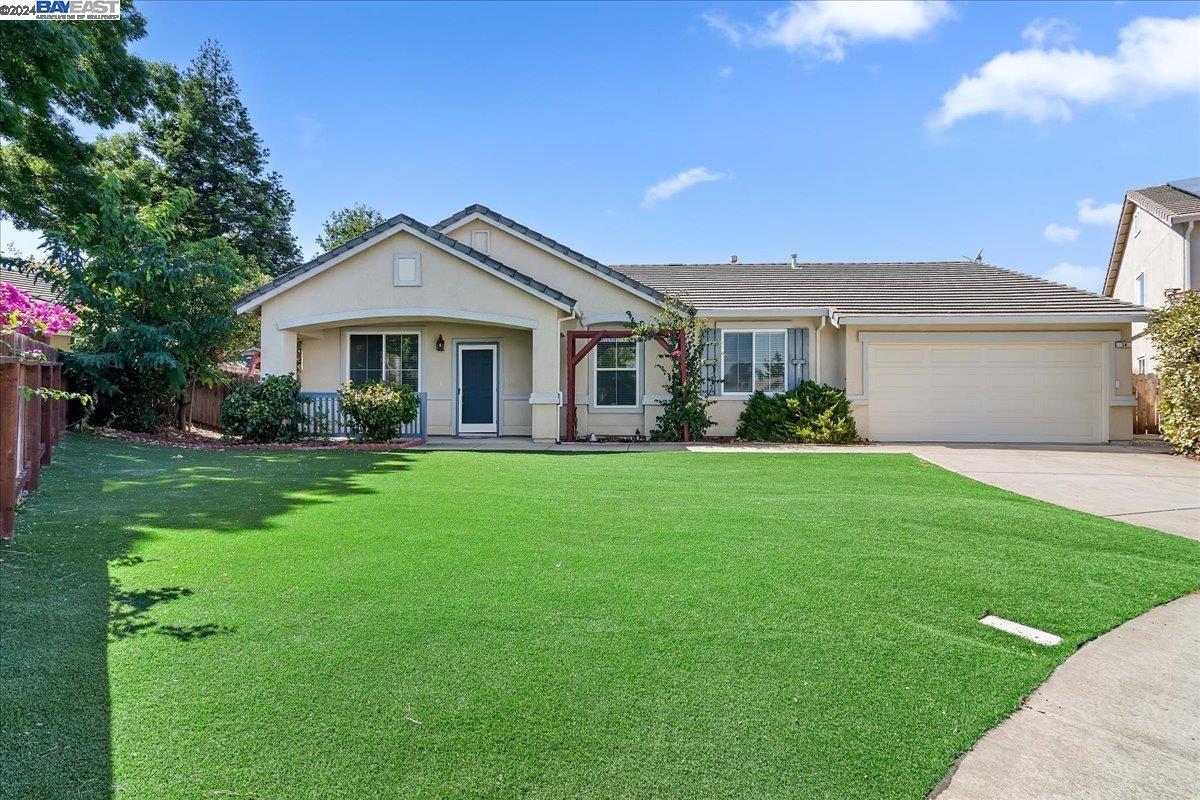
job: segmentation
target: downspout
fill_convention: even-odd
[[[815,331],[813,339],[813,380],[817,383],[822,383],[821,376],[821,345],[820,347],[821,334],[828,321],[828,312],[820,318],[819,324]]]
[[[1187,225],[1186,232],[1184,236],[1184,257],[1183,261],[1184,265],[1183,291],[1192,291],[1192,274],[1193,270],[1191,248],[1191,238],[1195,224],[1195,220],[1190,220]]]
[[[564,398],[562,388],[562,363],[563,359],[561,352],[556,359],[556,391],[558,398],[558,402],[556,408],[561,409],[564,407]],[[560,343],[564,336],[563,323],[578,319],[582,320],[582,316],[576,306],[573,306],[567,316],[558,318],[558,336]],[[561,442],[561,429],[556,434],[556,441]]]

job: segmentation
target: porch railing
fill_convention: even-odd
[[[298,426],[301,433],[317,436],[351,436],[349,422],[341,407],[340,398],[336,392],[300,392],[300,406],[307,419]],[[417,392],[418,414],[413,421],[402,426],[397,438],[427,440],[427,397],[425,392]]]

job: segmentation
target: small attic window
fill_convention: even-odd
[[[1133,237],[1136,237],[1140,235],[1142,227],[1142,223],[1141,214],[1139,210],[1135,208],[1133,214],[1132,224],[1133,232]]]
[[[471,230],[470,246],[475,250],[488,255],[490,251],[490,232],[486,230]]]
[[[421,286],[420,253],[393,253],[393,281],[395,286]]]

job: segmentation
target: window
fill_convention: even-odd
[[[1135,208],[1133,212],[1132,222],[1133,234],[1135,238],[1141,234],[1142,224],[1141,214],[1139,210]]]
[[[1135,286],[1136,304],[1144,306],[1146,301],[1145,280],[1145,276],[1144,272],[1138,275],[1135,280]]]
[[[473,249],[488,255],[490,248],[490,232],[486,230],[472,230],[470,245]]]
[[[748,393],[755,390],[767,392],[778,392],[786,389],[786,335],[784,331],[725,331],[723,335],[722,360],[723,394]]]
[[[350,334],[349,339],[349,381],[356,382],[377,381],[381,380],[409,385],[414,391],[419,391],[419,335],[414,333],[398,334]]]
[[[394,253],[393,258],[393,277],[395,286],[417,286],[421,284],[420,265],[420,253]]]
[[[638,403],[637,391],[638,387],[638,347],[637,342],[625,339],[604,339],[599,342],[595,350],[594,365],[595,405],[599,407],[636,407]]]

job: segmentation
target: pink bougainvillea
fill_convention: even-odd
[[[0,330],[11,331],[29,335],[46,336],[67,332],[78,323],[78,316],[64,306],[36,299],[12,284],[0,281]]]

